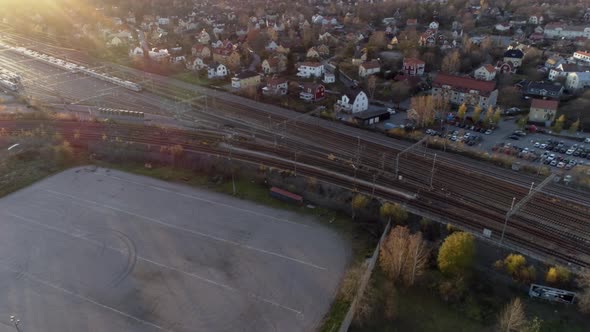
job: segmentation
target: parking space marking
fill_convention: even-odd
[[[310,262],[305,261],[278,253],[255,247],[243,244],[216,236],[204,233],[183,227],[170,224],[160,220],[121,209],[116,207],[85,199],[48,189],[43,189],[43,190],[56,196],[59,196],[90,204],[133,216],[141,220],[153,223],[169,228],[212,240],[230,245],[257,252],[284,259],[320,270],[327,271],[326,267],[319,266]]]
[[[266,218],[278,221],[305,227],[309,228],[313,227],[312,226],[302,223],[297,222],[282,218],[278,218],[273,216],[247,209],[238,207],[228,204],[215,201],[189,194],[182,193],[174,191],[164,188],[152,185],[149,185],[130,180],[124,179],[116,176],[104,174],[94,173],[95,174],[134,184],[139,186],[148,187],[152,189],[188,198],[232,209],[244,212]]]
[[[205,282],[232,292],[240,293],[261,302],[269,304],[291,312],[297,315],[302,315],[301,311],[260,296],[253,293],[248,292],[245,294],[240,290],[229,285],[218,282],[202,276],[155,261],[139,255],[138,254],[137,259],[157,266],[161,268],[170,270],[201,281]],[[77,239],[85,241],[94,245],[100,248],[105,248],[119,253],[126,254],[126,251],[118,248],[106,245],[105,244],[87,237],[77,232],[75,233],[69,232],[60,228],[41,223],[37,221],[8,212],[3,211],[3,214],[7,215],[33,225]]]

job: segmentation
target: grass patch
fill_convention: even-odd
[[[191,72],[180,72],[182,73],[175,74],[170,77],[189,83],[199,85],[209,85],[210,81],[206,78],[201,76],[198,76]]]

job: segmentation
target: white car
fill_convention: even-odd
[[[566,155],[572,155],[575,150],[571,149],[569,149],[566,151]]]
[[[536,148],[538,148],[542,145],[538,142],[535,142],[533,146]]]
[[[557,168],[564,168],[565,167],[565,163],[564,162],[560,162],[557,164]]]
[[[540,149],[546,149],[547,145],[548,144],[541,144],[540,147]]]
[[[590,143],[590,138],[586,138],[584,141],[584,143]]]

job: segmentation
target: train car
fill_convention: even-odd
[[[273,197],[284,201],[297,203],[298,204],[302,204],[303,200],[302,196],[295,194],[277,187],[272,187],[270,190],[270,195]]]

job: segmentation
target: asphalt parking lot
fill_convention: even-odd
[[[310,217],[257,205],[228,196],[111,170],[83,167],[57,174],[0,200],[0,286],[3,295],[0,299],[0,330],[10,329],[10,314],[21,320],[21,331],[309,331],[315,329],[328,309],[350,256],[350,246],[335,232],[317,223]]]

